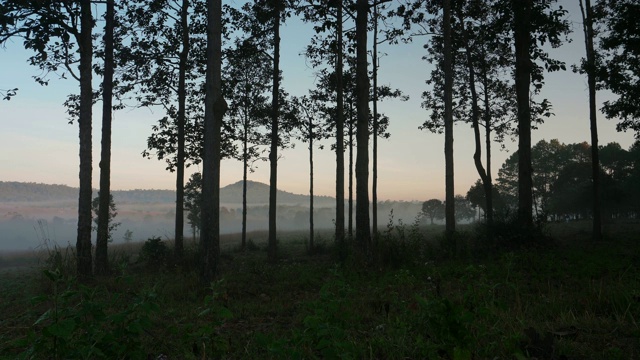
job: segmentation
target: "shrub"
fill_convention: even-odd
[[[158,237],[151,237],[144,243],[140,252],[140,261],[144,262],[150,265],[159,265],[166,264],[168,259],[169,251],[165,243]]]

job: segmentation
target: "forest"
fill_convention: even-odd
[[[214,0],[1,1],[0,6],[0,45],[19,40],[32,55],[27,60],[36,70],[33,79],[42,86],[60,78],[77,82],[78,90],[62,104],[78,132],[77,222],[74,246],[43,246],[39,253],[2,254],[0,264],[9,264],[0,277],[4,300],[0,306],[0,358],[216,359],[221,358],[434,358],[629,359],[640,353],[639,261],[640,91],[638,4],[635,0],[578,0],[581,23],[571,24],[563,0],[265,0],[229,2]],[[400,220],[378,200],[378,140],[389,137],[390,118],[378,109],[385,99],[406,100],[404,89],[379,84],[381,45],[420,42],[431,71],[418,73],[426,80],[421,103],[426,117],[419,130],[441,134],[444,140],[445,200],[426,200],[413,223]],[[167,240],[153,236],[140,243],[113,244],[114,192],[111,188],[112,128],[113,114],[133,107],[155,109],[163,114],[149,135],[144,156],[161,160],[176,178],[172,236]],[[532,133],[553,115],[553,100],[541,97],[547,78],[564,70],[581,74],[588,90],[583,106],[589,109],[589,142],[565,144],[551,138],[533,144]],[[278,166],[282,150],[303,141],[309,162],[308,227],[303,231],[284,231],[279,220]],[[281,28],[296,18],[314,30],[303,55],[317,80],[307,94],[290,94],[281,82],[288,72],[281,62]],[[326,146],[335,156],[335,189],[331,229],[320,229],[314,221],[314,156]],[[241,231],[225,236],[220,180],[222,159],[235,159],[243,163]],[[252,234],[247,227],[247,180],[257,161],[265,161],[269,168],[267,231]],[[474,165],[479,181],[464,195],[456,194],[453,149],[455,124],[464,123],[473,130]],[[626,150],[616,143],[599,144],[598,121],[605,118],[616,122],[617,130],[634,133],[636,142]],[[557,60],[554,53],[570,40],[571,31],[582,32],[584,55],[576,65]],[[518,147],[494,176],[492,156],[510,138]],[[10,84],[0,84],[2,101],[25,95]],[[92,128],[100,124],[100,154],[92,154]],[[93,193],[92,168],[99,167],[98,194]],[[192,165],[201,169],[187,178],[184,171]],[[188,227],[198,228],[198,236],[186,237]],[[381,212],[388,212],[388,222],[380,223]],[[95,122],[94,103],[102,110]]]

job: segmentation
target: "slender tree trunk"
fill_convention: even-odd
[[[454,185],[453,132],[453,115],[452,104],[453,82],[453,54],[451,20],[451,0],[444,0],[443,7],[444,59],[444,113],[445,135],[445,221],[446,225],[445,227],[446,235],[455,250],[453,233],[455,232],[455,198]]]
[[[342,26],[343,16],[343,7],[342,0],[338,0],[337,13],[337,37],[336,72],[337,99],[336,100],[337,113],[336,120],[336,218],[335,241],[339,244],[344,242],[345,214],[344,213],[344,121],[344,99],[343,76],[343,30]]]
[[[76,246],[77,256],[77,272],[79,277],[88,277],[92,276],[91,231],[91,225],[92,217],[91,213],[92,195],[92,98],[93,94],[92,85],[92,57],[93,53],[92,36],[93,19],[91,12],[91,2],[87,0],[82,0],[80,4],[81,10],[81,31],[78,41],[80,53],[80,92],[79,127],[79,156],[80,160],[79,173],[79,194],[77,240]]]
[[[176,203],[175,232],[174,237],[175,245],[174,249],[176,260],[181,260],[183,256],[184,218],[184,183],[185,161],[185,133],[186,111],[186,72],[188,58],[190,49],[188,16],[189,0],[183,0],[181,12],[182,48],[180,55],[179,64],[178,97],[178,111],[177,118],[178,142],[176,172]]]
[[[377,81],[378,73],[378,59],[377,52],[378,30],[378,12],[377,5],[373,5],[373,23],[374,27],[373,32],[373,50],[372,54],[373,72],[373,136],[372,138],[373,142],[372,157],[373,155],[372,176],[372,224],[373,238],[377,239],[378,228],[377,195],[378,165],[377,167],[378,151],[378,134],[379,128],[377,107],[378,97]]]
[[[243,177],[242,200],[242,231],[241,248],[243,252],[246,248],[247,208],[247,190],[248,168],[248,134],[249,120],[248,115],[245,110],[243,136]],[[248,99],[245,98],[245,109],[248,105]]]
[[[356,28],[356,74],[357,118],[356,138],[357,148],[356,167],[355,171],[356,177],[356,241],[361,247],[366,254],[369,250],[371,239],[371,235],[369,211],[369,196],[368,192],[369,186],[368,182],[369,174],[369,106],[369,85],[367,55],[367,33],[368,15],[369,7],[368,0],[358,0],[356,4],[357,5]]]
[[[515,41],[515,82],[518,110],[518,156],[519,160],[518,171],[519,176],[518,187],[518,214],[521,225],[530,229],[533,225],[532,211],[533,207],[533,192],[531,156],[531,125],[530,102],[531,62],[530,56],[531,28],[531,21],[529,17],[532,9],[532,0],[512,0],[514,15],[515,29],[514,33]]]
[[[220,251],[220,176],[221,132],[222,120],[227,107],[222,95],[221,66],[222,55],[221,51],[222,15],[221,0],[207,0],[207,71],[205,105],[203,175],[201,215],[201,239],[203,259],[201,273],[201,279],[203,283],[208,285],[216,275]]]
[[[595,54],[593,42],[594,37],[593,24],[593,14],[590,0],[586,0],[586,12],[582,0],[579,1],[583,20],[583,28],[585,37],[585,41],[587,60],[587,73],[589,93],[589,105],[591,138],[592,172],[592,178],[593,186],[592,190],[593,212],[592,234],[593,240],[597,241],[602,239],[602,233],[600,199],[600,175],[600,167],[598,141],[596,95],[595,62]]]
[[[95,271],[97,275],[104,275],[108,273],[108,250],[109,228],[111,195],[110,194],[110,178],[111,144],[112,106],[114,65],[113,58],[114,6],[114,0],[107,0],[106,13],[105,33],[104,35],[105,51],[103,87],[103,106],[100,173],[100,187],[99,196],[98,219],[95,260]]]
[[[271,126],[270,165],[270,189],[269,204],[268,257],[271,261],[275,261],[277,256],[276,222],[277,212],[277,175],[278,147],[279,129],[278,129],[280,72],[279,67],[280,45],[280,38],[281,4],[279,0],[276,0],[274,8],[274,35],[273,78],[272,101]]]
[[[491,187],[489,177],[482,163],[482,156],[480,126],[479,122],[480,118],[479,100],[476,88],[475,69],[473,63],[473,57],[469,40],[469,35],[462,14],[458,13],[460,23],[462,28],[467,67],[469,75],[469,88],[471,93],[472,107],[472,125],[474,132],[474,137],[475,149],[473,157],[476,169],[482,181],[485,194],[485,209],[490,212]]]
[[[310,205],[309,228],[309,249],[312,253],[315,245],[314,242],[314,176],[313,153],[313,118],[309,115],[309,121],[308,125],[309,131],[309,153],[310,183],[309,182],[310,190],[310,200],[309,207]]]
[[[349,163],[348,196],[348,237],[351,241],[353,238],[353,150],[354,146],[353,137],[353,118],[351,117],[348,128],[349,148]]]
[[[484,75],[483,81],[485,90],[484,96],[485,110],[484,118],[485,126],[486,160],[486,166],[487,184],[484,185],[485,189],[486,203],[486,220],[490,230],[493,225],[494,212],[493,201],[493,189],[491,167],[491,109],[489,101],[487,75],[485,70]]]

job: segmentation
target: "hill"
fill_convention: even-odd
[[[77,201],[78,193],[78,188],[62,185],[35,183],[0,181],[0,202],[58,202]],[[175,190],[136,189],[134,190],[113,190],[114,199],[117,204],[132,203],[175,203]],[[247,181],[247,203],[253,205],[268,204],[269,194],[269,185],[253,181]],[[242,180],[221,188],[221,204],[240,204],[242,200]],[[309,201],[308,195],[296,194],[280,190],[277,195],[278,205],[307,205]],[[327,196],[315,196],[316,206],[335,206],[335,200]],[[94,190],[94,196],[97,196],[97,190]]]

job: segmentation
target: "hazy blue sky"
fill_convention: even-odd
[[[19,88],[18,95],[10,101],[0,101],[0,120],[2,124],[0,135],[1,181],[20,181],[78,185],[78,125],[69,125],[63,104],[67,94],[79,91],[75,80],[62,80],[52,73],[49,87],[41,87],[31,78],[40,71],[25,62],[31,53],[22,49],[22,41],[18,39],[0,51],[0,89]],[[379,199],[420,200],[444,197],[444,173],[443,136],[418,130],[428,113],[420,107],[422,91],[427,87],[424,82],[430,72],[429,65],[420,58],[425,54],[422,45],[428,38],[419,38],[413,44],[381,47],[388,55],[382,58],[379,83],[402,89],[411,98],[408,102],[390,101],[379,105],[380,111],[389,114],[391,138],[379,140]],[[161,110],[127,109],[115,113],[113,127],[112,189],[152,188],[171,189],[175,183],[174,174],[166,171],[164,162],[145,159],[141,155],[152,126],[163,115]],[[533,132],[533,141],[556,138],[565,143],[589,141],[589,130],[586,79],[570,71],[548,74],[543,96],[551,100],[555,115]],[[292,95],[304,95],[314,84],[313,72],[300,55],[312,32],[309,26],[291,19],[282,32],[282,65],[285,89]],[[455,128],[455,193],[465,194],[478,177],[473,162],[473,133],[467,124],[458,124]],[[305,144],[300,144],[294,149],[285,150],[279,162],[279,189],[305,194],[308,190],[308,155]],[[573,23],[573,42],[553,51],[554,56],[567,62],[568,66],[578,62],[584,53],[579,10],[575,0],[561,1],[570,11],[570,18]],[[326,149],[316,152],[316,195],[335,195],[335,154]],[[599,120],[600,144],[617,141],[626,149],[633,142],[633,133],[616,133],[615,123],[601,116]],[[101,104],[94,106],[94,187],[98,186]],[[242,171],[240,162],[223,161],[221,182],[223,186],[241,179]],[[494,145],[493,169],[495,178],[501,164],[517,147],[516,143],[507,140],[506,151],[498,151],[499,144]],[[268,163],[260,163],[256,172],[249,179],[269,183]],[[599,93],[599,99],[603,100],[607,94]]]

